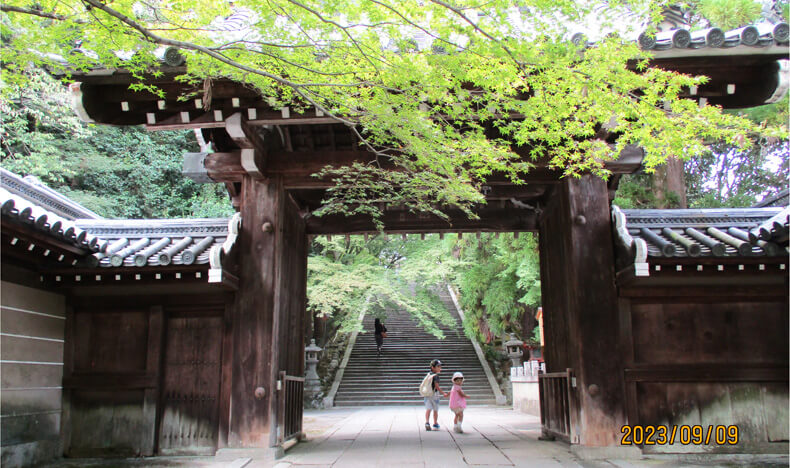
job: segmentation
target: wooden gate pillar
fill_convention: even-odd
[[[232,316],[233,340],[231,397],[229,413],[228,447],[268,447],[275,444],[278,406],[277,382],[280,371],[285,371],[290,375],[302,376],[304,365],[304,314],[306,299],[307,239],[304,222],[299,215],[297,207],[284,190],[281,181],[276,179],[260,180],[245,176],[242,183],[241,204],[242,225],[239,242],[239,287]]]
[[[618,335],[618,320],[613,248],[606,181],[592,176],[585,176],[579,179],[566,179],[561,182],[540,220],[539,233],[546,363],[548,372],[561,372],[571,367],[576,377],[576,387],[570,390],[579,411],[570,418],[578,422],[571,432],[572,443],[588,446],[610,446],[619,444],[621,426],[626,423],[623,372]]]

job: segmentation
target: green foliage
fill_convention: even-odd
[[[690,207],[701,208],[736,207],[752,206],[766,196],[774,194],[787,187],[790,170],[790,148],[787,140],[771,144],[765,143],[750,151],[741,151],[722,145],[714,146],[714,151],[708,154],[686,163],[686,176]]]
[[[458,270],[456,284],[460,291],[460,303],[465,312],[464,327],[468,336],[483,342],[489,341],[491,334],[498,335],[508,331],[527,337],[532,330],[521,331],[522,315],[540,304],[540,284],[538,255],[536,238],[531,234],[526,234],[516,238],[511,234],[500,235],[497,239],[493,234],[483,233],[479,239],[468,237],[458,241],[456,250],[465,267]]]
[[[386,318],[386,311],[393,309],[406,310],[425,329],[439,337],[444,336],[437,325],[451,323],[451,316],[436,294],[437,288],[449,282],[458,288],[465,315],[463,326],[467,335],[484,343],[489,339],[488,333],[516,332],[528,339],[535,331],[521,329],[522,314],[540,304],[540,284],[537,245],[535,238],[528,233],[516,239],[511,233],[502,235],[482,234],[479,239],[468,237],[460,239],[452,235],[441,241],[438,235],[427,235],[425,241],[409,235],[406,239],[378,235],[365,242],[360,236],[333,238],[318,237],[313,243],[308,261],[308,309],[314,313],[332,316],[342,333],[361,329],[360,312]]]
[[[708,141],[747,144],[741,136],[756,129],[745,120],[679,97],[683,89],[706,80],[655,69],[644,70],[649,53],[613,34],[582,51],[568,41],[573,23],[595,17],[603,30],[614,30],[594,2],[528,0],[515,7],[508,2],[452,2],[412,0],[311,1],[248,0],[237,3],[256,14],[246,37],[211,32],[217,17],[232,14],[231,5],[208,0],[142,3],[137,0],[40,0],[33,11],[26,0],[9,0],[8,5],[22,10],[2,13],[4,80],[10,85],[26,83],[29,65],[43,65],[64,74],[93,67],[126,68],[137,76],[157,72],[156,47],[176,46],[187,56],[188,74],[183,78],[199,84],[206,78],[226,77],[257,89],[275,108],[286,103],[296,111],[314,107],[355,129],[363,146],[396,164],[398,172],[376,165],[327,169],[324,173],[338,180],[321,213],[381,215],[377,204],[363,201],[403,204],[415,211],[439,212],[436,206],[460,208],[472,216],[472,207],[481,201],[480,188],[493,171],[518,181],[539,158],[571,177],[587,171],[607,177],[603,164],[615,157],[627,143],[645,147],[648,170],[672,156],[690,157],[704,152]],[[614,19],[624,7],[641,13],[646,20],[655,20],[662,4],[646,0],[606,3]],[[613,122],[620,139],[614,149],[595,137],[597,128]],[[435,47],[413,48],[415,33],[427,35]],[[116,51],[135,52],[131,60],[123,61]],[[162,92],[140,81],[133,88]],[[629,70],[627,62],[637,60],[640,70]],[[90,54],[69,52],[78,44]],[[520,14],[522,25],[510,18]],[[636,31],[620,31],[623,38]]]
[[[750,135],[755,140],[753,145],[743,150],[723,141],[712,145],[710,150],[685,162],[684,167],[688,204],[690,208],[750,207],[767,196],[775,194],[787,187],[790,174],[790,140],[775,138],[762,138],[757,135]],[[659,205],[652,187],[653,182],[649,175],[639,174],[624,176],[621,180],[613,203],[623,208],[655,208]],[[790,115],[788,111],[788,94],[778,102],[753,108],[726,111],[749,119],[759,125],[773,125],[786,127]]]
[[[657,206],[658,201],[651,187],[652,179],[650,175],[642,174],[624,175],[619,182],[618,188],[614,199],[612,203],[624,209],[653,208]]]
[[[759,18],[761,13],[761,4],[754,0],[701,0],[697,5],[696,10],[700,15],[707,19],[711,26],[716,26],[726,31],[750,24]]]
[[[147,132],[141,128],[100,126],[85,124],[79,121],[70,107],[67,94],[61,85],[40,72],[32,71],[27,87],[6,87],[0,106],[3,129],[1,144],[0,162],[4,168],[21,175],[34,175],[48,185],[103,216],[113,218],[226,217],[233,213],[223,185],[199,185],[183,177],[181,170],[183,152],[197,149],[192,132]]]
[[[319,237],[313,242],[308,260],[308,310],[323,316],[332,316],[342,334],[361,329],[360,313],[385,317],[387,310],[396,309],[405,310],[427,331],[438,337],[444,336],[438,325],[452,323],[452,317],[434,292],[434,288],[452,272],[453,259],[444,257],[441,242],[436,235],[430,235],[424,242],[411,236],[405,240],[380,235],[365,241],[361,236],[337,237],[330,240],[325,237]]]

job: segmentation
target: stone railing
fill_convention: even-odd
[[[510,368],[510,378],[511,382],[538,382],[538,374],[541,372],[545,372],[545,363],[537,361],[526,361],[522,366]]]

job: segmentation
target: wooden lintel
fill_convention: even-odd
[[[406,211],[396,212],[385,212],[382,219],[385,231],[389,233],[417,233],[428,232],[449,233],[463,231],[501,232],[522,231],[537,231],[537,214],[533,211],[507,208],[486,210],[479,213],[480,219],[469,219],[466,214],[458,211],[451,212],[449,222],[430,214],[417,214]],[[362,215],[346,217],[341,215],[331,215],[320,217],[312,216],[307,219],[307,230],[309,234],[361,234],[377,231],[371,217]]]

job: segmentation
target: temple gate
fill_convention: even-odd
[[[224,183],[240,216],[226,222],[187,227],[165,222],[152,226],[95,220],[76,227],[113,241],[115,251],[99,251],[85,236],[47,246],[75,260],[72,265],[43,261],[37,270],[45,287],[62,292],[67,300],[63,380],[64,391],[63,426],[64,449],[68,455],[119,453],[200,453],[225,448],[271,447],[282,444],[278,422],[285,405],[302,403],[285,401],[281,372],[299,377],[303,371],[308,236],[376,232],[370,218],[311,215],[332,183],[311,176],[325,166],[370,161],[374,156],[360,149],[348,128],[310,108],[300,115],[287,108],[272,108],[247,86],[221,79],[212,81],[210,101],[177,99],[195,90],[174,78],[186,68],[162,66],[163,74],[148,81],[166,91],[167,98],[127,89],[134,78],[123,70],[81,75],[72,87],[81,116],[94,122],[118,125],[145,124],[151,130],[197,129],[213,151],[185,154],[185,175],[199,181]],[[606,167],[614,174],[608,182],[598,178],[564,179],[540,160],[519,186],[495,174],[487,181],[486,204],[478,209],[479,220],[470,220],[461,211],[449,211],[450,223],[432,215],[411,213],[403,206],[383,206],[386,232],[539,232],[547,371],[573,370],[570,443],[585,447],[618,447],[622,425],[658,423],[663,411],[634,407],[656,399],[656,387],[640,383],[646,378],[676,381],[696,368],[710,371],[709,365],[675,356],[646,368],[634,363],[632,330],[645,333],[662,321],[638,329],[638,304],[647,297],[668,297],[675,293],[657,289],[671,280],[633,283],[621,264],[610,203],[620,176],[640,169],[642,150],[632,146]],[[710,76],[709,84],[685,91],[686,97],[728,107],[760,105],[779,89],[778,60],[786,56],[786,48],[773,45],[756,50],[738,46],[725,52],[709,49],[657,52],[651,66]],[[736,371],[708,374],[707,381],[787,382],[786,333],[768,346],[784,356],[772,360],[762,353],[761,371],[744,378]],[[761,265],[772,265],[768,297],[756,300],[772,304],[765,320],[786,332],[787,298],[776,297],[777,285],[787,285],[786,260],[779,252]],[[4,245],[16,245],[11,238],[36,238],[36,224],[4,219]],[[725,330],[743,336],[739,343],[759,338],[759,333],[745,313]],[[684,293],[696,303],[704,302],[712,283],[702,283],[697,291]],[[699,338],[695,335],[678,337],[665,330],[682,347]],[[743,303],[754,299],[754,293],[739,291]],[[86,255],[99,260],[93,264],[82,261]],[[157,252],[169,245],[166,259]],[[638,242],[623,247],[630,254]]]

